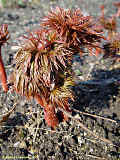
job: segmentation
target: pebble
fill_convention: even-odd
[[[19,142],[14,143],[13,147],[19,147],[20,143],[20,141],[17,141]]]

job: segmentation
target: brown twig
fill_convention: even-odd
[[[83,115],[91,116],[92,117],[101,119],[109,121],[114,123],[118,123],[117,122],[116,120],[113,120],[109,118],[104,117],[97,115],[92,114],[84,112],[74,109],[73,110]]]
[[[113,145],[114,145],[111,141],[105,138],[102,138],[98,136],[90,130],[83,124],[81,122],[80,123],[81,119],[77,117],[77,118],[73,116],[69,113],[64,110],[65,109],[59,108],[59,110],[60,110],[64,113],[69,117],[73,119],[74,120],[80,121],[79,122],[79,126],[84,130],[88,132],[89,134],[102,141],[108,144]]]
[[[99,160],[106,160],[108,159],[100,157],[93,155],[87,155],[87,157],[93,158]]]

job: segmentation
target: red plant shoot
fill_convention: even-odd
[[[57,110],[59,110],[59,107],[63,108],[67,111],[70,111],[69,106],[68,99],[73,99],[72,91],[68,87],[74,85],[74,84],[71,77],[71,73],[67,71],[71,63],[71,59],[73,52],[66,47],[64,45],[59,39],[57,35],[54,31],[47,30],[42,28],[42,29],[37,30],[28,34],[28,36],[24,36],[24,40],[14,59],[16,65],[12,74],[9,81],[12,84],[15,91],[23,96],[26,96],[28,99],[33,98],[43,107],[44,111],[45,119],[48,125],[54,128],[57,126],[59,121],[57,115]],[[67,119],[64,115],[63,117],[62,115],[63,119]]]
[[[94,19],[90,16],[84,16],[80,10],[81,9],[70,10],[72,9],[66,10],[62,8],[56,7],[57,8],[53,10],[43,19],[42,26],[43,26],[48,29],[57,32],[57,33],[62,41],[64,41],[65,45],[69,47],[70,48],[74,49],[75,52],[80,52],[82,55],[83,51],[84,53],[83,48],[87,48],[89,52],[93,55],[94,54],[98,54],[100,47],[100,45],[99,45],[102,39],[106,39],[104,38],[106,37],[102,36],[102,32],[101,30]],[[95,52],[93,51],[94,49],[95,51]]]
[[[6,72],[5,71],[3,62],[1,52],[1,48],[4,43],[7,43],[5,42],[9,39],[9,35],[8,28],[7,24],[3,24],[0,29],[0,80],[2,84],[3,89],[6,93],[8,90],[7,81]]]

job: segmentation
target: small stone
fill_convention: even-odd
[[[8,16],[9,20],[13,21],[19,19],[19,16],[18,15],[10,14],[9,12]]]
[[[20,143],[20,141],[19,141],[13,144],[15,145],[12,146],[16,147],[19,147]]]

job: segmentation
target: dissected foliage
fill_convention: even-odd
[[[56,117],[51,115],[56,110],[48,107],[50,106],[56,109],[61,103],[61,107],[65,108],[65,109],[69,108],[68,101],[69,98],[72,98],[72,94],[68,86],[73,84],[72,82],[72,78],[66,79],[69,74],[70,77],[70,73],[66,74],[64,74],[66,70],[67,70],[71,63],[71,57],[73,53],[72,51],[67,49],[59,40],[56,34],[56,33],[43,29],[41,29],[34,32],[30,32],[28,36],[24,36],[24,40],[22,43],[20,48],[15,56],[14,62],[16,65],[14,70],[10,77],[10,81],[14,86],[14,90],[18,93],[29,98],[35,98],[38,102],[38,98],[39,100],[40,105],[44,108],[45,112],[45,115],[49,115],[45,117],[46,121],[54,128],[55,124],[51,122],[48,122],[48,119],[52,121],[53,121],[53,117],[58,118]],[[50,114],[51,116],[49,117]]]
[[[1,46],[5,43],[6,43],[9,38],[8,25],[7,24],[3,24],[2,26],[1,24],[0,31],[0,46]]]
[[[47,86],[50,90],[52,87],[52,83],[56,83],[55,81],[55,77],[57,77],[60,71],[64,70],[70,62],[70,58],[72,54],[72,52],[63,47],[63,44],[57,43],[56,35],[54,33],[50,33],[45,30],[39,30],[39,31],[32,33],[30,33],[29,37],[25,37],[25,39],[24,43],[21,47],[17,53],[15,57],[15,62],[16,66],[14,74],[12,77],[13,81],[16,82],[15,85],[16,91],[21,93],[23,95],[28,97],[34,95],[34,93],[40,93],[41,88],[47,88]],[[42,91],[45,95],[46,91],[47,90],[42,89]]]
[[[116,34],[117,27],[116,16],[114,15],[110,17],[106,17],[104,14],[104,5],[101,6],[102,15],[100,16],[100,20],[99,20],[102,26],[103,30],[107,31],[108,33],[107,37],[106,37],[109,41],[113,36],[114,38],[115,32]]]
[[[115,61],[120,59],[120,33],[118,32],[117,31],[117,19],[119,16],[119,10],[120,4],[116,2],[117,3],[113,3],[117,8],[118,6],[118,12],[110,17],[105,18],[107,17],[104,14],[104,5],[101,6],[102,14],[102,16],[100,18],[100,22],[102,25],[104,32],[106,32],[106,30],[108,34],[107,35],[107,40],[103,46],[104,59],[105,58],[110,57],[114,58],[113,60]]]
[[[118,60],[119,58],[120,60],[120,34],[117,33],[111,40],[107,41],[105,45],[104,46],[105,56],[103,57],[109,57],[110,56]]]
[[[60,36],[60,37],[63,42],[64,40],[65,45],[71,48],[75,49],[75,52],[80,52],[82,55],[83,51],[83,48],[87,48],[89,52],[93,55],[93,54],[98,54],[100,51],[100,45],[101,39],[105,39],[104,35],[103,37],[102,35],[102,31],[100,27],[93,18],[94,17],[88,16],[84,16],[80,10],[81,9],[71,10],[66,10],[62,8],[57,7],[57,8],[53,10],[43,19],[42,26],[44,26],[48,28],[46,29],[53,30]],[[95,49],[95,53],[94,52]]]
[[[68,87],[73,86],[74,86],[74,81],[73,83],[72,77],[68,77],[64,79],[64,81],[63,85],[62,85],[59,87],[53,87],[55,88],[51,91],[50,96],[50,100],[53,105],[57,107],[57,106],[60,107],[64,108],[66,111],[69,111],[69,105],[68,101],[69,99],[73,100],[74,98],[73,99],[73,94],[70,88]]]

